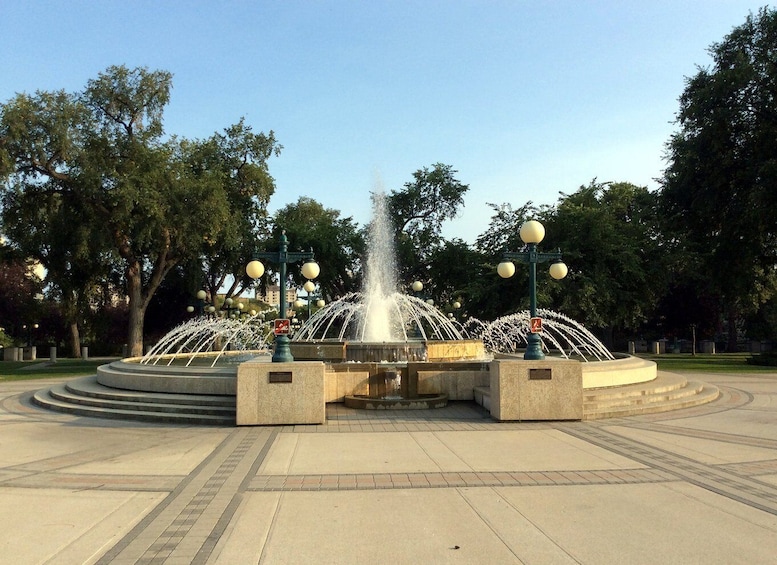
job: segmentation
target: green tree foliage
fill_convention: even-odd
[[[39,314],[36,310],[37,303],[32,298],[42,291],[41,283],[30,273],[29,266],[22,260],[17,257],[0,257],[0,324],[3,334],[15,338],[20,345],[24,337],[22,326],[38,319]],[[4,345],[11,345],[11,339]]]
[[[151,299],[168,272],[182,260],[236,247],[246,228],[245,219],[260,215],[275,187],[266,169],[266,159],[278,149],[273,136],[255,135],[242,122],[203,142],[163,138],[163,114],[172,84],[171,73],[119,66],[106,69],[79,94],[38,92],[34,95],[20,94],[0,108],[0,177],[7,180],[2,190],[4,226],[26,253],[51,267],[52,282],[77,301],[87,293],[88,284],[109,278],[111,270],[119,270],[129,303],[128,343],[133,356],[142,353],[144,315]],[[26,237],[23,229],[36,225],[34,236]],[[54,260],[63,262],[59,269]]]
[[[469,187],[454,177],[457,172],[451,166],[437,163],[430,169],[425,167],[413,173],[414,180],[405,184],[402,190],[391,191],[387,196],[389,210],[397,230],[397,253],[401,279],[407,282],[413,279],[425,279],[429,277],[424,271],[429,259],[442,242],[441,230],[444,222],[456,217],[464,202],[463,198]]]
[[[493,211],[487,230],[476,238],[475,248],[482,256],[482,264],[478,270],[477,283],[471,291],[472,306],[483,313],[482,318],[493,319],[506,314],[529,308],[528,281],[528,268],[520,263],[516,263],[516,273],[510,279],[503,279],[496,274],[497,265],[501,262],[504,252],[520,251],[524,246],[519,234],[521,225],[526,221],[540,217],[540,211],[529,202],[515,209],[510,203],[497,204],[489,203]],[[540,277],[538,287],[538,297],[543,296],[544,282]],[[546,300],[540,299],[540,304],[547,304]]]
[[[542,220],[546,228],[546,238],[541,245],[548,250],[560,248],[569,270],[568,277],[559,282],[550,282],[550,277],[545,277],[553,290],[555,307],[590,327],[602,330],[636,332],[654,313],[657,302],[664,294],[667,282],[664,253],[658,225],[657,196],[646,188],[627,183],[598,183],[594,181],[570,195],[563,194],[555,206],[544,211]]]
[[[698,268],[708,275],[706,294],[718,297],[720,309],[728,319],[730,348],[736,346],[736,325],[740,316],[756,311],[761,303],[770,297],[777,260],[777,64],[777,11],[765,7],[709,49],[713,62],[712,68],[702,68],[686,82],[677,118],[680,130],[668,142],[668,164],[663,181],[662,200],[668,223],[687,253],[698,257]]]
[[[520,238],[520,227],[527,220],[535,218],[545,225],[546,235],[540,246],[540,251],[553,251],[560,248],[570,273],[561,281],[554,281],[547,272],[548,263],[538,265],[537,289],[540,306],[557,309],[592,328],[601,330],[609,340],[614,332],[635,331],[654,314],[656,304],[666,288],[665,262],[658,226],[656,196],[645,188],[626,183],[598,183],[594,181],[571,194],[562,194],[556,205],[536,208],[530,203],[515,209],[510,204],[491,205],[494,210],[488,229],[476,239],[476,248],[488,268],[478,269],[477,289],[470,290],[478,309],[493,317],[528,308],[528,266],[516,263],[516,275],[506,280],[499,279],[495,269],[505,251],[519,251],[525,247]]]
[[[444,242],[432,252],[428,268],[429,282],[425,289],[434,300],[439,308],[446,313],[452,313],[461,320],[471,316],[483,319],[493,314],[488,307],[490,302],[489,297],[493,295],[493,287],[485,282],[493,278],[494,268],[484,255],[460,239],[454,239]],[[460,302],[460,309],[452,307],[455,302]]]
[[[231,220],[224,225],[219,237],[204,239],[202,254],[198,262],[201,266],[205,290],[213,296],[228,283],[232,284],[226,291],[225,296],[239,295],[244,287],[252,282],[244,274],[245,264],[249,261],[257,240],[266,239],[269,234],[267,213],[266,208],[275,188],[274,180],[269,171],[268,162],[272,156],[277,156],[283,147],[276,142],[273,132],[254,134],[251,128],[242,119],[237,123],[201,142],[186,142],[187,158],[198,177],[217,174],[224,190],[229,196],[229,201],[224,203]],[[192,293],[202,287],[196,283]]]
[[[275,239],[272,241],[277,241],[282,229],[286,231],[290,251],[307,251],[312,249],[321,268],[320,274],[316,281],[325,300],[330,301],[345,294],[360,289],[360,264],[359,257],[363,254],[365,245],[364,240],[351,217],[341,218],[339,211],[325,208],[318,202],[308,197],[300,197],[296,203],[290,204],[277,211],[273,218]],[[302,285],[305,281],[300,272],[301,263],[289,267],[289,275],[297,285]],[[276,268],[273,264],[267,268]]]

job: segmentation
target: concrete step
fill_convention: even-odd
[[[135,400],[129,401],[90,397],[72,393],[63,385],[54,385],[49,390],[49,395],[56,400],[87,406],[93,406],[107,409],[116,408],[126,410],[197,414],[209,414],[213,415],[234,414],[235,408],[216,406],[201,406],[197,404],[165,403],[163,398],[156,397],[152,400],[145,402]]]
[[[164,393],[152,393],[141,391],[119,389],[99,384],[96,376],[91,376],[69,381],[65,385],[66,389],[73,394],[86,397],[127,402],[175,404],[224,407],[235,410],[235,396]]]
[[[600,419],[670,411],[702,405],[716,400],[720,394],[719,388],[711,385],[689,381],[688,387],[696,392],[692,394],[671,396],[663,400],[653,400],[643,403],[606,407],[584,408],[584,420]]]
[[[687,384],[687,380],[684,376],[672,373],[660,372],[654,380],[627,385],[595,389],[584,389],[583,396],[584,403],[589,402],[601,402],[635,398],[652,394],[668,393],[674,391],[684,388]]]
[[[718,387],[695,381],[689,381],[682,375],[662,372],[652,381],[630,385],[598,389],[588,389],[583,391],[583,419],[587,420],[663,412],[696,406],[711,402],[719,397]],[[475,387],[474,392],[475,402],[490,410],[490,387]]]
[[[236,368],[232,366],[214,367],[164,367],[121,361],[115,362],[97,367],[97,382],[108,387],[137,391],[184,394],[218,395],[235,396]]]
[[[32,398],[32,402],[46,409],[83,416],[173,424],[220,425],[234,426],[236,420],[234,398],[231,406],[209,405],[202,405],[200,395],[192,395],[189,403],[183,403],[180,397],[185,395],[176,395],[175,402],[165,402],[165,393],[133,393],[129,391],[105,391],[106,387],[97,384],[88,377],[61,384],[36,392]],[[223,399],[207,399],[213,402],[223,402]],[[107,398],[96,397],[95,392]],[[81,394],[84,390],[92,394]],[[133,399],[125,399],[128,395]]]

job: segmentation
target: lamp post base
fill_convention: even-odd
[[[524,356],[524,360],[542,360],[546,358],[542,350],[540,337],[535,333],[531,333],[527,339],[527,347]]]
[[[290,341],[288,337],[284,335],[276,336],[274,352],[272,358],[272,362],[277,363],[293,362],[294,360],[290,348]]]

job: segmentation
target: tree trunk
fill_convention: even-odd
[[[728,334],[727,353],[733,353],[737,351],[738,339],[736,323],[738,318],[737,307],[731,306],[728,310]]]
[[[126,281],[129,300],[128,306],[129,310],[128,342],[129,356],[134,357],[138,357],[143,355],[143,336],[145,305],[142,294],[142,282],[141,277],[140,266],[137,262],[132,264],[127,268],[126,275]]]
[[[70,337],[71,357],[76,358],[81,358],[81,348],[80,335],[79,328],[77,322],[73,321],[69,323],[70,333]]]

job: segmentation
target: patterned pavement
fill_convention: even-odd
[[[47,383],[0,383],[0,551],[15,563],[361,563],[481,562],[548,563],[686,562],[691,555],[703,562],[767,563],[777,552],[777,374],[703,376],[721,389],[721,397],[709,405],[668,413],[584,422],[497,423],[480,406],[461,402],[433,411],[362,411],[328,405],[326,425],[235,428],[202,428],[107,421],[45,412],[29,404],[29,396]],[[401,515],[407,524],[408,543],[389,556],[377,546],[385,534],[369,525],[382,507],[393,509],[386,519]],[[650,551],[629,542],[627,533],[651,527],[660,520],[666,548],[657,533],[646,534]],[[355,535],[332,526],[352,521],[366,524],[357,554],[348,543]],[[685,548],[671,548],[672,529],[700,537]],[[585,516],[599,526],[599,537],[586,535],[586,520],[577,523],[573,516]],[[441,532],[461,541],[455,544],[426,544]],[[576,507],[595,493],[602,506]],[[634,508],[620,522],[613,521],[627,503]],[[552,520],[551,507],[569,516],[562,522]],[[528,502],[539,495],[548,510]],[[720,527],[729,530],[733,539],[720,539]],[[602,535],[601,523],[613,531]]]

